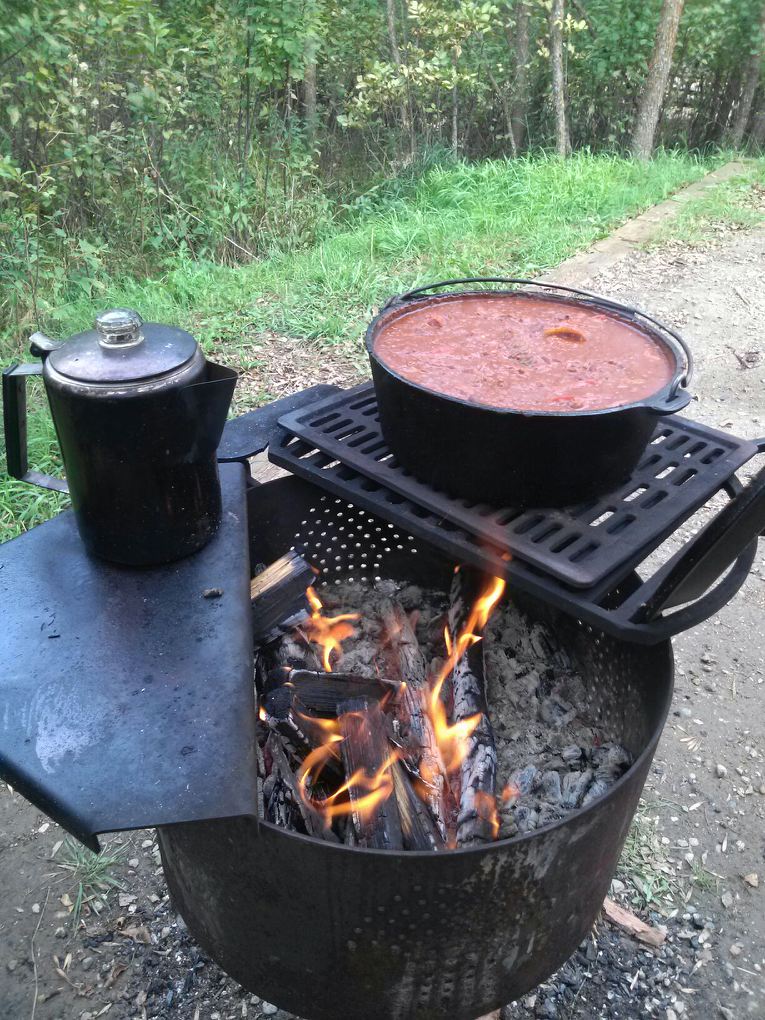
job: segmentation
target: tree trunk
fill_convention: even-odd
[[[641,96],[633,132],[631,147],[633,155],[638,159],[645,160],[650,158],[653,148],[655,134],[669,77],[680,17],[682,13],[684,0],[664,0],[657,31],[654,50]]]
[[[730,144],[735,148],[739,148],[742,143],[750,115],[756,91],[759,83],[765,40],[765,4],[763,4],[758,36],[753,42],[753,49],[745,65],[744,84],[743,90],[730,135]]]
[[[403,64],[397,38],[396,23],[395,0],[386,0],[387,29],[392,59],[397,69],[401,69]],[[409,100],[408,95],[400,103],[400,114],[403,127],[409,138],[411,155],[413,159],[416,152],[416,147]]]
[[[313,142],[317,125],[317,87],[316,76],[317,70],[316,47],[312,46],[310,50],[306,55],[303,84],[303,96],[305,131],[309,144]]]
[[[761,89],[760,93],[754,104],[755,108],[752,119],[751,137],[751,141],[755,146],[762,147],[765,143],[765,89]]]
[[[451,147],[454,154],[458,153],[459,146],[458,131],[458,122],[459,100],[456,79],[457,60],[456,55],[452,54],[452,66],[455,79],[452,89],[451,102]]]
[[[528,87],[529,33],[530,10],[526,0],[518,0],[516,6],[515,23],[515,85],[511,116],[513,147],[516,152],[521,150],[525,140],[528,105]]]
[[[565,17],[565,0],[552,0],[550,16],[550,54],[552,78],[552,89],[556,131],[556,148],[559,156],[566,157],[570,152],[571,147],[569,138],[566,114],[565,93],[565,82],[563,58],[563,24]]]

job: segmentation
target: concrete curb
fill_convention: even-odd
[[[655,237],[661,226],[677,216],[684,204],[700,197],[707,190],[723,182],[746,172],[748,164],[740,160],[734,160],[720,167],[624,224],[607,237],[596,243],[588,251],[580,253],[564,261],[553,270],[538,278],[540,282],[556,283],[577,286],[618,262],[626,255],[642,246]]]

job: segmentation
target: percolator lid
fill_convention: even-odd
[[[155,379],[177,370],[187,363],[197,351],[197,343],[192,335],[176,327],[155,323],[145,323],[137,312],[129,309],[117,308],[100,313],[96,318],[94,329],[76,335],[49,354],[48,363],[59,374],[76,381],[87,383],[131,383]]]

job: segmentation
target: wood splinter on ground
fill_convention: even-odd
[[[603,905],[603,913],[607,920],[622,930],[647,945],[656,948],[662,945],[666,938],[666,931],[660,928],[649,925],[630,911],[620,905],[607,896]]]

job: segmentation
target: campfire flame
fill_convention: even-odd
[[[309,789],[317,783],[326,764],[332,757],[339,758],[339,746],[345,738],[340,734],[341,719],[353,716],[364,719],[364,712],[351,712],[337,720],[317,720],[328,735],[326,741],[307,755],[297,775],[299,795],[305,804],[320,815],[326,828],[330,827],[335,818],[352,814],[362,823],[371,818],[378,806],[390,797],[394,789],[394,781],[390,769],[402,756],[398,748],[393,748],[383,763],[371,773],[365,768],[356,769],[334,792],[323,798],[313,797]]]
[[[476,791],[475,799],[478,816],[485,821],[491,826],[492,838],[496,840],[499,836],[500,826],[500,821],[497,806],[496,797],[483,791]]]
[[[462,631],[452,637],[447,626],[443,633],[448,656],[432,682],[427,709],[433,725],[439,749],[447,772],[454,772],[459,768],[469,749],[468,740],[479,724],[482,715],[478,714],[450,725],[442,696],[444,684],[469,648],[482,639],[482,631],[507,586],[503,580],[495,577],[490,579],[472,607]]]
[[[370,819],[381,804],[393,794],[395,785],[391,770],[396,762],[404,759],[404,751],[394,745],[384,762],[372,772],[362,766],[331,793],[317,796],[317,788],[328,762],[341,759],[343,716],[336,719],[305,717],[298,711],[295,715],[323,734],[323,742],[306,756],[297,774],[297,789],[302,802],[321,818],[326,828],[332,827],[333,819],[353,814],[360,824]],[[431,720],[445,771],[451,773],[457,771],[469,750],[469,739],[481,721],[481,713],[450,724],[442,694],[445,683],[470,647],[482,639],[482,631],[505,590],[505,582],[499,578],[490,578],[470,610],[465,624],[456,635],[444,630],[447,658],[423,694],[424,707]],[[355,634],[354,622],[359,619],[359,612],[325,617],[323,605],[314,588],[309,586],[306,595],[312,614],[304,626],[306,638],[321,648],[323,668],[329,673],[342,655],[342,642]],[[493,837],[498,839],[500,826],[496,797],[476,791],[476,806],[479,816],[489,823]],[[412,783],[422,799],[427,800],[426,786],[434,780],[425,763],[421,761],[419,775]],[[518,791],[508,784],[500,797],[505,801],[517,795]],[[364,717],[359,711],[345,714]]]
[[[335,652],[335,663],[339,660],[342,654],[342,642],[356,633],[351,621],[359,620],[360,613],[353,613],[330,616],[323,616],[323,604],[315,590],[311,585],[305,593],[311,609],[311,615],[304,625],[307,639],[322,648],[322,666],[327,673],[332,671],[331,654]]]

